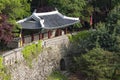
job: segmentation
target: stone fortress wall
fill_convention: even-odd
[[[7,65],[11,65],[15,63],[17,60],[18,62],[24,60],[22,53],[22,50],[24,47],[21,48],[18,48],[7,52],[2,55],[4,60],[4,63],[2,64]],[[67,46],[69,42],[68,36],[66,35],[62,35],[64,36],[61,36],[50,39],[43,40],[42,43],[43,48],[52,47],[58,47],[59,46],[60,47],[62,45],[66,45]],[[38,42],[36,41],[34,42],[32,42],[36,44]]]
[[[22,48],[18,48],[11,51],[7,52],[2,55],[3,57],[4,62],[2,63],[6,66],[9,66],[11,74],[12,80],[46,80],[46,78],[55,68],[59,68],[60,70],[60,62],[62,58],[62,61],[65,57],[66,53],[66,49],[65,49],[68,45],[69,44],[69,40],[67,35],[63,35],[63,36],[56,37],[51,39],[43,40],[42,47],[43,45],[43,52],[41,52],[37,59],[38,60],[33,60],[32,65],[33,65],[31,69],[27,66],[23,57],[22,52],[23,46]],[[38,42],[33,42],[36,43]]]

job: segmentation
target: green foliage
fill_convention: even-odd
[[[80,35],[80,33],[76,35],[72,36],[70,36],[70,41],[76,44],[80,52],[77,56],[74,54],[71,56],[73,61],[73,64],[70,69],[74,71],[79,71],[85,76],[87,80],[119,80],[120,78],[120,53],[119,55],[120,51],[120,6],[117,4],[112,3],[111,9],[114,8],[109,14],[106,22],[105,23],[101,23],[97,24],[97,28],[96,30],[89,33],[83,32],[82,31]],[[103,1],[104,0],[99,1],[97,0],[93,0],[97,2],[96,6],[95,4],[94,6],[96,11],[97,7],[99,9],[98,12],[107,11],[105,10],[104,9],[105,6],[106,10],[107,8],[106,3],[109,0]],[[101,3],[102,2],[104,6],[104,8],[102,5],[101,7]],[[116,2],[115,0],[111,0],[112,2]],[[119,0],[118,0],[118,4],[119,2]],[[104,4],[103,2],[105,2]],[[98,3],[99,5],[97,5]],[[103,10],[102,9],[103,7]]]
[[[105,50],[116,52],[119,52],[120,50],[120,40],[119,42],[120,38],[120,37],[115,35],[114,33],[110,34],[108,29],[107,29],[105,24],[104,23],[100,23],[96,26],[98,27],[96,31],[83,31],[77,34],[78,35],[70,36],[70,41],[74,43],[72,44],[77,43],[76,45],[79,47],[79,51],[80,49],[82,54],[83,53],[90,50],[95,47],[100,47],[104,49]]]
[[[65,14],[69,16],[77,16],[77,17],[81,16],[80,10],[81,12],[83,9],[83,8],[86,4],[85,0],[48,0],[48,4],[51,6],[58,8],[60,11],[61,12],[64,14]]]
[[[101,23],[97,24],[97,28],[96,31],[91,32],[87,37],[87,38],[82,37],[82,35],[75,35],[75,38],[74,36],[72,37],[71,35],[70,40],[74,43],[78,42],[77,43],[79,44],[75,44],[79,47],[80,52],[77,56],[74,54],[75,57],[72,57],[73,62],[73,66],[71,66],[71,70],[75,71],[79,70],[82,74],[84,74],[87,79],[90,80],[119,80],[120,78],[120,59],[119,61],[120,56],[119,51],[120,53],[120,14],[119,16],[120,10],[120,6],[116,6],[109,14],[108,19],[107,17],[107,22],[103,23]],[[85,35],[87,35],[86,33]],[[81,54],[82,53],[84,54]]]
[[[109,30],[107,30],[106,26],[103,24],[98,24],[98,27],[101,27],[97,29],[91,37],[91,40],[93,40],[97,42],[100,46],[102,48],[109,51],[116,51],[114,52],[119,51],[120,47],[118,46],[120,45],[118,39],[116,38],[118,37],[113,34],[111,34],[110,35]]]
[[[0,69],[1,71],[4,67],[3,66],[3,59],[0,55]]]
[[[11,79],[11,75],[7,73],[6,69],[7,70],[6,68],[5,68],[3,64],[3,59],[1,55],[0,57],[0,79],[5,80],[10,80]]]
[[[111,7],[112,9],[116,6],[120,5],[120,0],[111,0]]]
[[[106,51],[102,50],[104,49],[98,48],[96,48],[94,49],[89,52],[85,54],[83,54],[79,56],[74,57],[74,60],[77,68],[75,69],[79,69],[77,70],[81,71],[82,74],[86,76],[86,79],[91,80],[111,80],[112,75],[113,75],[114,70],[115,66],[114,68],[113,56],[113,53]],[[113,63],[111,63],[112,61]]]
[[[113,34],[114,33],[118,35],[120,34],[120,6],[116,6],[113,10],[112,9],[108,16],[106,24],[107,29],[108,27],[109,33]]]
[[[90,4],[90,3],[86,3],[88,4],[83,8],[85,9],[81,11],[82,17],[81,15],[81,19],[88,22],[88,24],[90,20],[90,16],[93,15],[94,10],[93,5]]]
[[[37,51],[40,52],[42,49],[42,41],[38,41],[37,47]]]
[[[28,0],[0,0],[0,13],[1,13],[5,15],[7,15],[8,19],[7,21],[15,27],[13,29],[14,37],[18,37],[20,32],[20,27],[17,23],[16,25],[16,20],[18,20],[28,16],[29,14],[30,16],[30,3],[28,3]]]
[[[20,19],[24,17],[29,15],[30,11],[30,4],[26,2],[29,0],[0,0],[0,3],[2,7],[0,8],[1,12],[2,13],[6,15],[11,19]]]
[[[77,42],[81,39],[85,39],[84,40],[88,38],[91,34],[91,31],[82,31],[78,33],[77,34],[77,35],[70,36],[69,38],[71,42]]]
[[[75,47],[79,49],[80,53],[85,53],[92,49],[92,48],[96,46],[96,39],[95,41],[92,37],[95,32],[96,31],[82,31],[80,32],[76,35],[70,36],[69,38],[72,43],[74,46]]]
[[[84,8],[86,5],[86,1],[84,0],[48,0],[47,2],[49,6],[51,6],[55,7],[63,14],[69,16],[73,16],[71,17],[75,16],[73,17],[78,17],[82,16],[82,13],[81,13],[84,9]],[[81,25],[80,24],[76,24],[75,27],[80,27]]]
[[[67,77],[66,77],[58,71],[53,71],[50,76],[48,76],[47,80],[68,80]]]
[[[42,49],[42,41],[38,41],[38,43],[37,44],[33,43],[24,47],[23,51],[22,49],[23,56],[27,62],[30,67],[33,65],[31,64],[34,57],[35,58],[39,55],[38,52],[39,54]]]

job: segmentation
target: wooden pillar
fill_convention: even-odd
[[[51,38],[51,31],[49,29],[48,34],[48,38]]]
[[[32,34],[31,37],[31,41],[34,41],[34,34]]]
[[[57,29],[57,36],[59,36],[59,29]]]
[[[58,29],[58,36],[60,36],[61,32],[60,33],[60,29]]]
[[[42,33],[40,33],[39,36],[39,40],[43,39],[42,38]]]
[[[44,37],[44,33],[42,33],[42,40]]]
[[[62,35],[62,30],[60,28],[60,35]]]
[[[50,31],[50,39],[52,36],[52,31]]]
[[[67,28],[65,28],[64,31],[65,34],[67,34]]]

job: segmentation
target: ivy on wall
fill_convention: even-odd
[[[1,55],[0,57],[0,80],[10,80],[11,79],[11,75],[9,74],[7,70],[3,64],[3,59]]]
[[[36,43],[33,43],[24,47],[24,49],[22,51],[23,56],[29,66],[32,67],[32,62],[33,58],[36,58],[42,50],[42,41],[40,41],[42,40],[38,41],[38,43],[34,44]]]

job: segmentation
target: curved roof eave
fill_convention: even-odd
[[[17,23],[21,23],[31,19],[33,17],[31,16],[28,17],[23,19],[16,22]]]
[[[67,27],[76,23],[79,23],[79,21],[76,21],[76,22],[69,24],[64,25],[56,27],[46,27],[42,26],[43,29],[55,29]]]

